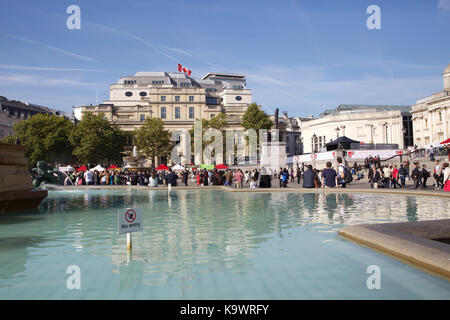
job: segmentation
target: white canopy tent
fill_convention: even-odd
[[[69,165],[70,166],[64,167],[59,167],[58,170],[64,172],[71,172],[75,171],[75,167],[74,169],[73,167]]]
[[[186,169],[182,166],[178,164],[177,164],[171,168],[173,169],[171,170],[184,170]]]
[[[101,167],[103,166],[98,165],[95,167],[90,169],[90,171],[97,171],[101,172],[105,171],[105,168]]]

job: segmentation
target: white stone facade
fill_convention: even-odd
[[[340,105],[337,109],[325,111],[319,118],[303,122],[301,129],[303,148],[303,153],[321,152],[327,143],[341,136],[345,136],[353,140],[360,141],[364,143],[389,144],[398,144],[399,148],[406,148],[405,138],[408,128],[406,127],[410,117],[410,107],[406,106],[376,106],[354,105]]]
[[[450,63],[443,72],[443,80],[444,90],[441,91],[423,99],[418,100],[412,108],[412,113],[414,136],[414,143],[419,148],[427,147],[431,145],[436,146],[441,142],[449,138],[450,132]]]
[[[122,130],[132,131],[142,125],[146,118],[161,118],[165,123],[166,129],[171,131],[179,129],[191,129],[196,119],[208,119],[225,112],[230,129],[240,129],[240,124],[247,107],[252,101],[252,91],[246,88],[245,75],[218,73],[209,73],[201,79],[194,79],[187,76],[183,73],[159,72],[138,72],[133,76],[121,77],[117,83],[110,86],[110,99],[97,106],[80,106],[74,108],[74,113],[80,120],[80,114],[89,111],[96,113],[104,113],[109,121],[118,125]]]

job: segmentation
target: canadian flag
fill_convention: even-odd
[[[181,72],[187,73],[188,76],[191,76],[191,70],[188,69],[184,67],[180,64],[178,64],[178,71]]]

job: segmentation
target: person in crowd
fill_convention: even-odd
[[[337,175],[336,170],[332,169],[332,165],[331,161],[326,163],[326,167],[322,172],[322,188],[335,188],[337,185]]]
[[[164,185],[169,185],[169,184],[173,187],[177,186],[177,181],[178,177],[174,172],[173,173],[171,168],[168,169],[168,173],[165,177],[166,184]]]
[[[443,189],[448,192],[450,192],[450,168],[449,163],[445,162],[444,164],[443,162]]]
[[[242,188],[243,173],[242,172],[239,168],[235,173],[234,176],[234,180],[236,181],[236,185],[238,189]]]
[[[389,189],[391,185],[391,181],[392,175],[391,168],[390,170],[389,166],[384,166],[382,170],[383,174],[383,180],[384,188]]]
[[[185,170],[182,173],[182,175],[183,183],[186,185],[184,186],[188,186],[188,178],[189,174],[187,170]]]
[[[250,183],[250,189],[252,189],[257,188],[257,184],[254,177],[252,177]]]
[[[246,170],[244,176],[245,185],[248,186],[250,181],[250,174],[248,170]]]
[[[289,171],[288,173],[287,169],[285,169],[281,171],[280,174],[281,180],[280,178],[281,184],[280,188],[287,188],[287,185],[289,177]]]
[[[369,169],[368,177],[371,188],[378,188],[378,184],[381,179],[381,175],[379,171],[377,169],[375,164],[376,163],[372,164],[370,171]]]
[[[338,170],[337,173],[338,176],[337,181],[341,188],[346,188],[346,169],[344,165],[343,166],[343,161],[341,157],[337,157]]]
[[[209,176],[208,173],[206,169],[205,168],[202,172],[202,178],[203,186],[208,186],[209,184],[209,178],[208,180]]]
[[[394,164],[393,166],[392,175],[392,185],[395,190],[397,187],[402,188],[402,186],[398,183],[399,179],[399,171],[397,167],[398,166]]]
[[[411,178],[413,179],[413,183],[414,189],[416,189],[420,186],[422,189],[424,188],[422,180],[423,176],[422,170],[418,162],[414,162],[413,164],[413,168],[411,174]]]
[[[423,188],[427,188],[426,184],[427,180],[431,175],[429,171],[427,170],[426,165],[427,164],[423,164],[422,167],[422,173],[423,179],[422,177],[423,183]]]
[[[300,184],[301,178],[302,177],[302,173],[299,167],[297,165],[296,176],[297,180],[297,184],[301,185]]]
[[[155,171],[152,171],[151,175],[149,179],[149,186],[152,187],[158,187],[159,183],[159,180],[157,176],[156,175]]]
[[[89,170],[88,170],[84,173],[84,177],[86,185],[93,185],[93,172]]]
[[[406,178],[408,175],[408,173],[405,167],[404,168],[404,164],[400,164],[399,173],[399,174],[401,185],[402,188],[406,188]]]
[[[436,159],[435,164],[434,174],[433,176],[435,180],[435,188],[438,189],[442,187],[443,187],[444,176],[443,173],[443,169],[438,159],[437,161]]]
[[[303,174],[303,188],[314,188],[315,186],[315,174],[311,165],[306,165],[306,170]]]

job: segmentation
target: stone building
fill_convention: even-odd
[[[13,125],[17,122],[21,120],[27,119],[32,116],[38,114],[55,114],[60,115],[61,113],[59,111],[45,107],[16,100],[10,100],[3,96],[0,96],[0,140],[8,136],[13,134]]]
[[[423,148],[430,145],[436,146],[450,137],[450,63],[445,69],[443,73],[443,90],[423,99],[417,100],[416,104],[412,107],[412,117],[414,133],[414,143],[419,148]]]
[[[301,128],[301,132],[303,144],[303,153],[319,152],[324,149],[327,143],[341,136],[345,136],[351,139],[366,143],[385,144],[398,144],[399,148],[405,148],[413,143],[412,137],[411,106],[369,105],[347,105],[343,104],[334,109],[324,111],[318,118],[303,122]]]
[[[82,106],[74,107],[74,115],[80,121],[84,112],[103,113],[110,122],[116,124],[124,131],[132,131],[136,128],[140,127],[147,118],[161,118],[165,124],[165,128],[171,131],[183,129],[189,130],[193,127],[195,119],[209,119],[221,113],[227,114],[228,129],[241,129],[241,123],[242,117],[252,100],[251,90],[246,88],[246,80],[244,75],[221,73],[209,73],[200,79],[194,79],[183,73],[167,72],[138,72],[133,76],[128,76],[120,78],[117,83],[110,86],[110,98],[101,104],[93,106]]]

